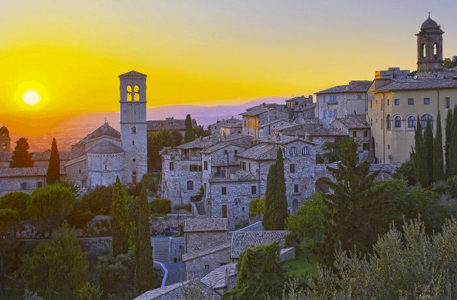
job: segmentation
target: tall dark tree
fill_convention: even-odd
[[[138,292],[142,292],[153,289],[156,281],[153,266],[152,252],[149,217],[149,213],[146,188],[143,185],[140,197],[137,198],[138,204],[137,203],[136,242],[136,277],[137,281],[136,283]]]
[[[449,161],[449,165],[446,166],[449,170],[448,175],[449,177],[457,175],[457,154],[456,156],[457,150],[457,106],[454,106],[453,116],[452,121],[450,133],[449,149],[449,153],[448,157]]]
[[[190,114],[187,114],[185,121],[185,132],[184,141],[185,143],[193,141],[195,138],[195,133],[193,127],[191,116]]]
[[[326,180],[326,182],[333,191],[333,194],[324,194],[324,201],[328,208],[328,212],[325,221],[325,231],[322,250],[322,262],[327,263],[331,262],[333,258],[334,249],[341,245],[342,249],[347,250],[351,250],[355,245],[359,251],[368,251],[373,243],[376,239],[379,232],[387,230],[390,220],[386,221],[385,208],[384,210],[385,203],[380,200],[381,194],[383,187],[375,184],[375,179],[379,172],[370,173],[370,164],[368,160],[359,163],[358,150],[358,144],[351,138],[345,141],[341,146],[341,160],[336,168],[326,167],[333,176],[336,181]]]
[[[427,121],[426,130],[425,128],[424,137],[424,147],[425,153],[426,171],[425,175],[427,187],[432,183],[433,177],[433,137],[432,126],[430,121]]]
[[[416,182],[420,183],[422,187],[428,186],[428,182],[426,173],[427,171],[426,152],[423,138],[421,122],[419,116],[417,119],[417,126],[415,132],[415,144],[414,155],[412,155],[415,170]]]
[[[46,180],[47,184],[53,184],[58,182],[60,178],[60,159],[55,137],[54,139],[53,137],[51,149],[51,153],[49,163]]]
[[[113,194],[110,213],[111,213],[112,242],[113,252],[113,256],[115,257],[120,254],[125,254],[128,252],[129,244],[129,235],[130,221],[129,214],[127,193],[124,187],[117,176],[115,183],[113,187]]]
[[[452,113],[452,109],[449,109],[447,115],[446,119],[445,136],[445,160],[446,176],[449,177],[450,156],[450,146],[452,134],[451,132],[452,128],[452,117],[453,119]]]
[[[285,221],[288,215],[288,208],[286,194],[286,189],[284,171],[283,151],[279,147],[277,154],[276,162],[270,167],[267,179],[267,187],[265,199],[265,212],[263,220],[263,225],[266,230],[283,230],[285,227]]]
[[[440,113],[438,113],[436,123],[436,130],[435,137],[433,143],[433,180],[434,182],[439,181],[444,179],[444,173],[443,156],[442,133],[441,118]]]
[[[13,168],[18,168],[33,167],[32,154],[28,152],[29,148],[29,145],[26,138],[22,137],[16,143],[15,149],[14,149],[12,157],[12,161],[10,163],[10,167]]]

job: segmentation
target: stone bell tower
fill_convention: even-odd
[[[418,67],[417,71],[420,73],[425,72],[437,72],[442,71],[443,67],[443,36],[444,31],[442,31],[440,26],[435,21],[431,19],[429,14],[428,20],[424,21],[418,34],[416,34],[417,38],[418,59],[417,63]]]
[[[127,73],[119,75],[120,81],[120,127],[122,147],[124,151],[124,177],[121,181],[126,184],[130,183],[135,184],[141,181],[143,175],[147,173],[147,136],[146,113],[146,75],[135,71],[131,71]]]

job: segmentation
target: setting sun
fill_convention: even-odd
[[[23,96],[23,100],[26,104],[31,105],[36,105],[40,100],[40,96],[36,91],[32,90],[28,90]]]

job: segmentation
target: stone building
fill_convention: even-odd
[[[242,126],[242,121],[233,117],[232,117],[228,119],[219,120],[215,123],[208,125],[208,129],[210,130],[212,136],[219,136],[223,135],[227,135],[235,133],[241,134]]]
[[[186,128],[185,123],[185,119],[176,119],[172,117],[170,117],[163,120],[148,120],[147,123],[147,131],[150,132],[155,132],[163,130],[176,131],[180,133],[184,137]],[[196,127],[197,125],[196,121],[192,119],[192,127]]]
[[[315,111],[316,105],[313,101],[313,97],[314,96],[310,95],[308,97],[302,96],[292,98],[285,101],[286,103],[286,107],[292,109],[293,113],[293,119],[298,119],[302,118],[306,119],[315,117]]]
[[[438,113],[440,113],[443,131],[443,141],[445,137],[445,120],[448,110],[457,105],[457,69],[443,69],[441,64],[442,58],[442,31],[440,26],[429,17],[422,25],[417,41],[418,53],[418,74],[414,78],[398,79],[375,79],[370,88],[370,96],[367,111],[367,120],[371,128],[372,139],[370,143],[375,157],[379,163],[401,163],[409,160],[411,150],[414,145],[414,133],[417,123],[420,122],[424,128],[429,120],[434,128]]]
[[[337,118],[332,122],[331,127],[339,129],[349,136],[355,139],[355,141],[359,142],[361,151],[368,151],[370,147],[370,127],[367,121],[365,115],[348,115],[343,117]]]
[[[256,138],[269,135],[271,133],[266,130],[261,131],[262,126],[269,123],[274,121],[283,120],[287,121],[292,119],[292,110],[284,105],[276,104],[269,104],[263,103],[263,104],[247,109],[246,112],[242,113],[241,114],[243,118],[242,130],[242,134],[252,136]]]
[[[355,80],[346,85],[337,86],[320,91],[316,93],[317,105],[317,117],[323,122],[324,126],[329,126],[333,120],[339,117],[343,117],[349,115],[365,115],[367,105],[368,97],[367,93],[372,81],[355,81]]]
[[[123,184],[134,184],[140,181],[147,170],[147,136],[146,113],[146,75],[131,70],[131,72],[120,75],[120,132],[105,123],[73,146],[71,152],[71,159],[66,163],[65,168],[68,179],[83,188],[93,188],[99,185],[111,185],[118,176]]]
[[[12,192],[24,192],[30,194],[36,189],[41,187],[46,184],[47,167],[29,167],[27,168],[0,168],[0,196]]]
[[[10,152],[11,150],[11,140],[9,135],[9,131],[7,127],[6,126],[2,126],[1,128],[0,126],[0,152]]]

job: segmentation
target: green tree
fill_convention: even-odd
[[[113,187],[113,196],[111,204],[111,220],[112,238],[113,256],[115,257],[120,254],[127,253],[129,248],[129,231],[131,227],[131,223],[129,214],[128,203],[128,198],[127,193],[124,187],[117,176],[115,183]]]
[[[255,198],[257,199],[254,199],[250,202],[249,207],[250,215],[255,216],[260,216],[264,215],[265,211],[265,199],[263,198]]]
[[[88,207],[91,213],[95,215],[109,215],[111,206],[111,202],[113,197],[113,186],[97,186],[91,190],[81,198],[81,202]]]
[[[195,138],[195,133],[193,129],[192,119],[191,118],[190,114],[187,114],[185,121],[185,131],[184,142],[187,143],[193,141]]]
[[[98,279],[98,283],[105,295],[113,294],[121,296],[127,291],[133,291],[134,286],[135,255],[131,248],[127,254],[120,254],[115,258],[111,254],[99,256],[98,255],[96,267],[95,267]]]
[[[12,192],[6,194],[1,197],[0,198],[0,209],[8,208],[14,210],[18,213],[21,220],[24,220],[28,217],[26,209],[27,209],[27,203],[30,199],[30,195],[27,194],[22,192]]]
[[[199,125],[198,125],[194,127],[193,130],[196,137],[203,137],[211,135],[210,130],[205,130],[203,126]]]
[[[29,147],[29,143],[28,145],[27,139],[22,137],[17,142],[16,140],[16,145],[12,155],[12,159],[10,163],[10,167],[13,168],[18,168],[33,167],[32,153],[28,153]]]
[[[74,196],[69,189],[58,184],[53,185],[49,185],[35,190],[27,203],[27,212],[31,220],[41,231],[50,233],[54,229],[60,226],[65,219],[71,214],[75,200]]]
[[[430,121],[427,121],[426,130],[425,128],[424,137],[425,161],[426,163],[426,174],[424,174],[426,178],[426,187],[430,186],[433,180],[433,137],[432,126]]]
[[[49,163],[46,180],[47,184],[53,184],[58,182],[60,178],[60,160],[56,142],[55,138],[53,138],[52,143],[51,149],[51,153]]]
[[[276,243],[266,245],[262,245],[244,250],[240,255],[240,259],[237,265],[237,283],[234,288],[223,295],[222,300],[237,300],[235,299],[252,300],[263,299],[267,296],[280,297],[283,285],[286,279],[286,274],[281,265],[279,259],[279,245]]]
[[[287,218],[286,224],[286,228],[297,235],[303,242],[304,248],[312,251],[316,251],[320,241],[322,240],[325,229],[325,219],[328,213],[328,209],[323,198],[323,194],[318,192],[313,194],[311,199],[305,200],[299,210]]]
[[[450,58],[445,58],[443,61],[443,66],[446,68],[452,68],[457,67],[457,62]]]
[[[428,180],[426,154],[426,149],[424,143],[420,119],[418,116],[417,121],[417,127],[415,131],[415,142],[414,155],[412,156],[412,160],[414,164],[416,182],[420,183],[424,187],[428,187]]]
[[[452,121],[450,133],[449,150],[449,156],[448,154],[449,161],[449,165],[446,166],[449,170],[448,176],[456,176],[457,174],[457,155],[455,155],[457,152],[457,106],[454,106],[454,110],[452,116]]]
[[[329,264],[333,254],[333,250],[340,245],[344,249],[351,249],[356,245],[358,249],[365,252],[368,251],[380,232],[386,227],[385,221],[384,210],[385,203],[380,201],[380,197],[382,190],[382,186],[374,184],[378,172],[369,173],[370,165],[368,160],[359,163],[358,152],[358,144],[351,138],[343,142],[341,161],[335,169],[327,165],[328,170],[336,181],[325,180],[334,193],[323,195],[325,203],[328,208],[328,212],[325,222],[325,233],[323,241],[325,246],[321,248],[322,254],[321,259]]]
[[[164,147],[176,147],[182,143],[183,138],[180,132],[176,131],[165,130],[161,130],[156,132],[148,132],[147,136],[148,158],[148,169],[149,171],[162,169],[162,163],[161,159],[160,152]]]
[[[283,153],[281,148],[278,148],[276,162],[270,167],[267,179],[267,186],[265,198],[265,214],[262,223],[265,230],[283,230],[285,226],[285,221],[288,215],[288,208],[286,194],[286,189],[284,171]]]
[[[444,179],[443,151],[442,136],[441,117],[439,112],[437,117],[436,124],[436,130],[435,137],[433,143],[433,180],[434,182],[439,181]]]
[[[155,274],[153,268],[152,250],[149,217],[146,189],[143,186],[141,196],[137,198],[137,203],[136,242],[135,246],[136,252],[136,276],[137,280],[136,285],[138,293],[153,289],[156,284]]]
[[[86,255],[82,250],[74,231],[65,225],[53,232],[51,241],[47,242],[42,242],[30,253],[23,256],[22,261],[22,265],[19,272],[27,287],[34,292],[47,299],[78,299],[79,295],[78,291],[88,280],[88,263],[86,259]]]
[[[341,160],[342,148],[344,145],[346,141],[347,137],[341,137],[343,138],[339,138],[334,142],[325,142],[322,147],[322,150],[325,151],[323,155],[325,162],[330,163],[336,162]]]
[[[0,272],[1,276],[0,281],[1,290],[4,295],[5,291],[5,279],[6,281],[5,273],[5,257],[9,256],[11,247],[15,241],[15,230],[16,226],[19,222],[19,214],[15,210],[8,208],[0,209],[0,233],[2,237],[0,240]]]
[[[393,176],[393,178],[397,179],[401,179],[407,182],[408,185],[415,185],[416,183],[416,179],[415,175],[414,166],[411,160],[408,160],[400,165],[396,170]]]
[[[453,116],[452,115],[452,109],[449,109],[447,115],[446,119],[445,136],[445,160],[446,176],[448,177],[450,176],[449,171],[450,162],[451,158],[450,151],[450,145],[452,138],[452,131],[451,133],[453,121],[452,120]]]

